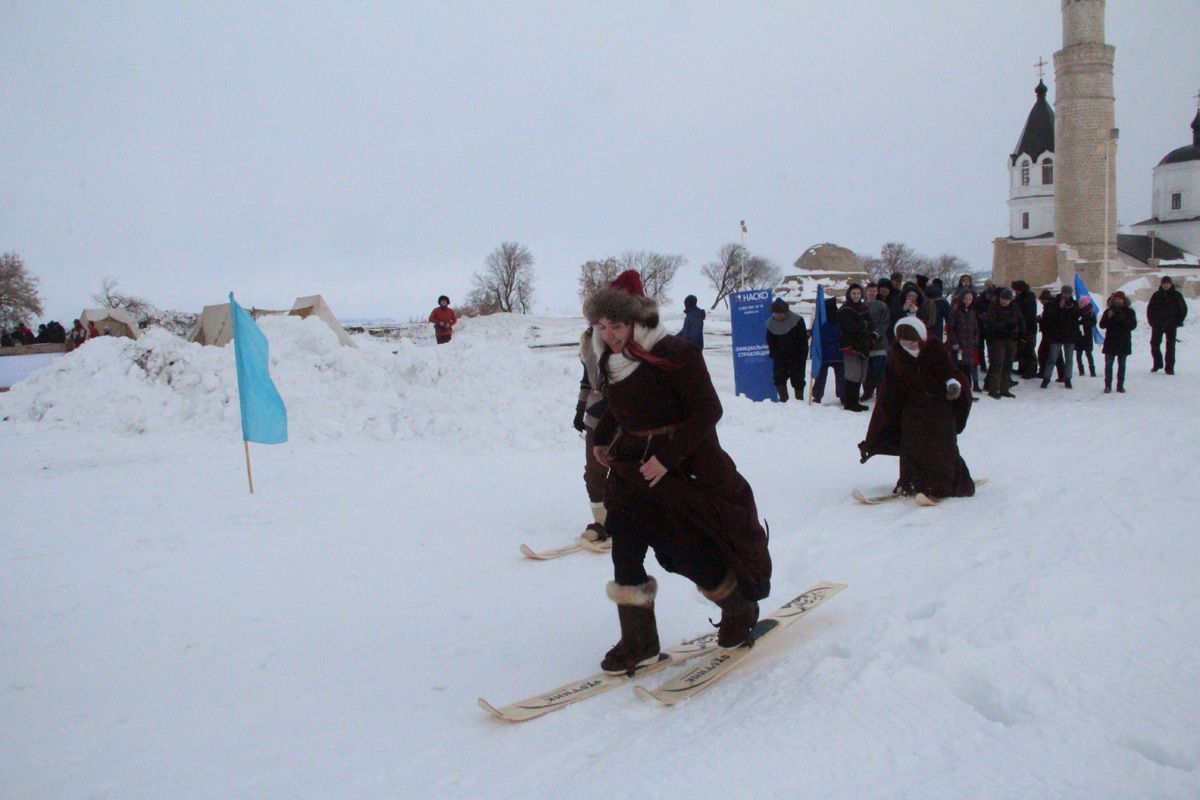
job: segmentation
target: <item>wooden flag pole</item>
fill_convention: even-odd
[[[254,492],[249,449],[247,440],[243,440],[244,444],[248,480],[249,484],[249,491],[252,495]]]

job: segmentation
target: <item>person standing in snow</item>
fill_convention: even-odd
[[[684,325],[677,335],[687,341],[692,343],[699,349],[703,350],[704,345],[703,332],[706,312],[698,307],[698,301],[695,295],[688,295],[684,300]]]
[[[1044,337],[1047,342],[1046,360],[1043,364],[1041,388],[1046,389],[1051,381],[1050,376],[1056,365],[1061,364],[1064,378],[1064,388],[1071,389],[1074,364],[1074,350],[1078,327],[1079,309],[1073,298],[1073,288],[1063,285],[1057,298],[1051,298],[1043,310],[1042,324]]]
[[[88,333],[79,319],[75,319],[71,330],[68,335],[69,349],[74,349],[78,347],[88,339]]]
[[[622,636],[601,661],[603,671],[627,674],[658,659],[660,650],[654,610],[657,582],[645,571],[644,562],[650,548],[663,569],[692,579],[702,594],[722,609],[717,645],[726,649],[748,643],[759,613],[758,601],[769,595],[771,566],[766,534],[759,522],[753,492],[719,442],[716,425],[723,411],[701,352],[663,329],[655,301],[644,296],[636,271],[619,274],[613,286],[595,292],[586,301],[585,314],[596,330],[593,346],[599,349],[600,382],[608,406],[595,431],[595,458],[610,468],[604,496],[608,512],[606,527],[613,543],[614,580],[607,584],[607,594],[616,604]]]
[[[1024,333],[1018,343],[1016,357],[1018,364],[1018,374],[1024,379],[1033,379],[1040,371],[1040,360],[1037,346],[1038,318],[1038,300],[1025,280],[1014,280],[1011,285],[1014,296],[1014,303],[1023,319]]]
[[[873,327],[874,334],[867,365],[866,376],[863,382],[861,400],[864,402],[870,399],[883,376],[890,342],[891,322],[890,310],[884,301],[880,299],[880,288],[875,282],[870,282],[865,289],[867,313]]]
[[[803,400],[809,341],[806,325],[802,317],[791,311],[787,302],[781,298],[776,298],[771,305],[771,314],[766,324],[766,339],[773,366],[773,382],[777,390],[780,402],[788,402],[788,382],[790,381],[797,400]]]
[[[1109,297],[1106,308],[1098,323],[1100,328],[1106,331],[1105,339],[1102,350],[1105,358],[1104,373],[1104,393],[1112,392],[1113,362],[1117,361],[1117,393],[1125,393],[1126,358],[1132,351],[1132,332],[1137,326],[1136,312],[1129,306],[1126,295],[1120,291],[1116,291]]]
[[[438,305],[429,316],[428,321],[434,325],[436,344],[445,344],[451,340],[453,327],[457,320],[457,315],[450,307],[450,300],[448,296],[443,295],[438,297]]]
[[[1165,366],[1165,374],[1174,375],[1176,336],[1178,327],[1182,327],[1187,314],[1187,304],[1181,293],[1175,288],[1172,279],[1168,276],[1163,276],[1160,282],[1160,288],[1152,295],[1147,307],[1147,319],[1151,328],[1151,352],[1153,361],[1152,372],[1157,372]],[[1166,349],[1165,362],[1161,347],[1164,336],[1166,340]]]
[[[972,389],[976,392],[981,391],[978,380],[978,370],[975,364],[975,353],[978,345],[979,331],[978,320],[974,306],[975,292],[968,286],[955,294],[947,321],[946,340],[956,366],[970,377]]]
[[[915,316],[900,319],[895,326],[895,339],[865,440],[859,444],[862,463],[875,455],[897,455],[900,459],[900,475],[894,491],[906,495],[921,493],[933,498],[973,496],[976,486],[957,446],[957,435],[963,431],[972,405],[971,392],[965,389],[967,378],[952,362],[949,352],[941,341],[927,336],[924,323]]]
[[[1079,316],[1078,321],[1078,329],[1076,333],[1075,354],[1077,370],[1080,377],[1084,377],[1084,361],[1086,356],[1087,365],[1090,377],[1096,377],[1095,365],[1093,356],[1094,342],[1094,331],[1097,321],[1096,312],[1092,305],[1091,297],[1086,295],[1078,299]]]
[[[606,515],[604,492],[608,469],[594,457],[594,432],[597,424],[604,413],[606,405],[600,389],[599,354],[593,344],[595,335],[593,327],[589,326],[581,335],[579,355],[583,368],[573,426],[585,439],[585,458],[584,481],[590,505],[592,520],[585,528],[581,535],[583,539],[594,542],[607,541],[608,535],[605,527]]]
[[[841,347],[843,356],[845,380],[842,399],[844,409],[857,412],[868,410],[867,406],[860,404],[860,390],[867,373],[868,359],[876,333],[863,299],[863,292],[860,284],[852,283],[847,290],[845,301],[838,311],[837,320],[842,332]]]
[[[1011,376],[1011,368],[1017,352],[1018,343],[1024,334],[1024,320],[1014,302],[1014,295],[1011,289],[1003,288],[997,292],[985,315],[988,361],[985,384],[989,397],[996,399],[1003,397],[1015,397],[1009,389],[1015,384]]]

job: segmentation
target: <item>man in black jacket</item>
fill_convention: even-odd
[[[1017,346],[1018,372],[1022,378],[1031,379],[1038,373],[1038,361],[1036,351],[1036,342],[1038,307],[1037,299],[1025,280],[1016,280],[1011,283],[1014,294],[1014,303],[1023,317],[1025,332]]]
[[[1043,312],[1043,334],[1047,342],[1047,356],[1043,366],[1041,388],[1046,388],[1050,382],[1050,377],[1060,357],[1063,361],[1064,388],[1071,389],[1074,363],[1074,351],[1079,322],[1079,309],[1074,299],[1072,286],[1063,286],[1057,298],[1048,303]]]
[[[1152,296],[1147,307],[1147,319],[1151,328],[1151,350],[1153,361],[1152,372],[1156,372],[1164,367],[1164,356],[1160,349],[1164,336],[1166,340],[1165,371],[1167,375],[1174,375],[1176,334],[1177,328],[1182,326],[1187,314],[1187,304],[1181,293],[1175,288],[1172,279],[1168,276],[1163,276],[1160,282],[1160,287]]]
[[[777,297],[771,304],[771,315],[766,324],[766,338],[773,365],[773,380],[780,402],[788,402],[788,382],[790,382],[798,400],[803,400],[809,341],[806,325],[802,317],[791,311],[787,302]]]
[[[988,368],[985,384],[990,398],[1015,397],[1009,390],[1013,384],[1011,377],[1011,366],[1015,357],[1017,344],[1024,332],[1024,320],[1014,304],[1012,290],[1004,287],[996,294],[996,298],[984,315],[987,329]]]

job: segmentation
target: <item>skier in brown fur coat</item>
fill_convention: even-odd
[[[717,644],[732,648],[747,643],[759,615],[758,602],[769,594],[771,566],[766,533],[758,521],[753,492],[719,442],[715,427],[723,412],[700,351],[661,328],[656,303],[642,294],[640,279],[635,271],[626,271],[608,288],[594,293],[585,303],[585,313],[597,331],[593,341],[600,350],[601,384],[608,406],[595,432],[596,458],[610,468],[605,495],[615,580],[608,584],[608,596],[617,603],[622,639],[607,653],[600,666],[608,672],[630,672],[659,658],[659,644],[654,613],[656,582],[643,568],[649,548],[663,568],[691,579],[703,594],[723,609]]]

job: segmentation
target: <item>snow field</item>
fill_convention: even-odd
[[[1150,375],[1145,328],[1137,330],[1126,395],[1101,395],[1101,379],[1076,378],[1074,391],[1022,382],[1013,401],[980,400],[959,443],[974,475],[990,479],[975,497],[924,509],[904,501],[866,508],[849,499],[851,488],[885,492],[896,479],[896,459],[857,460],[867,415],[799,404],[756,404],[733,397],[726,322],[710,318],[707,358],[727,410],[719,435],[752,485],[770,527],[775,574],[771,608],[822,579],[850,585],[706,693],[674,709],[662,709],[622,689],[518,727],[496,722],[474,705],[479,694],[501,704],[589,673],[618,635],[616,613],[604,594],[608,559],[585,553],[542,564],[520,558],[516,547],[565,544],[588,520],[580,441],[569,427],[580,372],[571,347],[527,348],[577,340],[581,320],[498,318],[468,322],[447,347],[358,339],[360,349],[339,348],[317,322],[264,318],[275,380],[289,408],[291,441],[275,448],[251,445],[257,494],[247,495],[231,351],[197,347],[163,335],[128,341],[97,340],[0,396],[7,519],[0,536],[0,798],[652,797],[841,798],[1193,798],[1200,795],[1198,545],[1193,481],[1200,441],[1187,416],[1200,385],[1197,355],[1183,342],[1177,376]],[[652,566],[661,583],[657,611],[664,644],[701,633],[716,610],[687,582]]]

